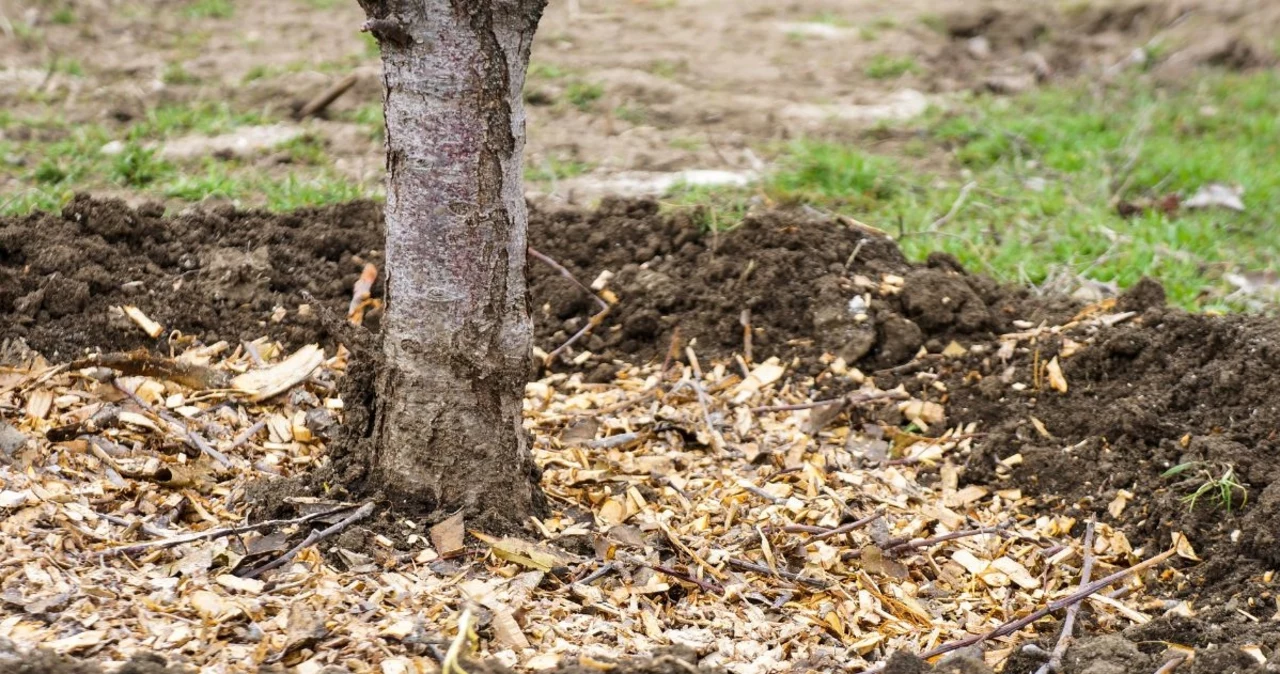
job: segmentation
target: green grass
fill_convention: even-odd
[[[577,159],[556,157],[552,156],[538,163],[531,163],[525,173],[526,179],[532,182],[550,182],[575,177],[587,173],[592,167],[587,163]]]
[[[569,103],[583,111],[587,111],[591,109],[594,103],[604,95],[604,88],[598,84],[578,81],[573,81],[566,87],[565,96]]]
[[[0,201],[0,214],[23,214],[36,210],[57,210],[77,191],[124,189],[152,198],[194,202],[214,197],[279,210],[326,204],[373,196],[372,190],[345,177],[334,169],[321,140],[307,135],[281,145],[277,150],[287,155],[291,162],[283,167],[264,167],[252,160],[222,160],[214,158],[179,163],[160,159],[155,145],[169,138],[195,133],[212,135],[231,131],[240,126],[277,121],[259,113],[231,110],[227,105],[203,104],[189,107],[166,106],[152,110],[146,118],[122,128],[69,123],[56,117],[18,118],[9,113],[0,115],[0,126],[16,125],[32,131],[31,141],[0,141],[0,184],[7,185],[6,194]],[[116,152],[104,152],[103,147],[115,140],[124,145]]]
[[[185,6],[183,12],[188,18],[202,18],[225,19],[233,17],[235,7],[231,0],[195,0]]]
[[[715,212],[717,226],[731,226],[752,196],[783,204],[804,204],[848,215],[894,234],[908,255],[918,259],[937,249],[956,255],[967,266],[1010,282],[1037,283],[1066,274],[1127,286],[1147,274],[1163,281],[1173,303],[1195,309],[1230,309],[1223,297],[1232,289],[1221,277],[1226,271],[1280,270],[1280,172],[1275,169],[1280,150],[1280,73],[1262,72],[1254,74],[1211,74],[1181,89],[1162,89],[1139,78],[1103,90],[1089,84],[1037,90],[1013,99],[981,95],[961,102],[948,112],[932,110],[919,120],[869,133],[863,141],[839,143],[809,139],[771,148],[775,169],[755,190],[699,190],[675,195],[674,204],[687,207],[697,203]],[[1242,185],[1247,212],[1184,209],[1171,216],[1153,209],[1126,219],[1117,213],[1116,200],[1153,200],[1175,193],[1185,198],[1210,182]],[[880,154],[868,150],[872,139],[892,140]]]
[[[909,73],[919,72],[920,68],[912,56],[893,56],[881,54],[874,56],[864,69],[866,76],[875,79],[894,79]]]
[[[196,84],[200,82],[199,77],[188,71],[182,63],[176,62],[172,62],[166,66],[161,76],[161,80],[168,85],[183,85]]]

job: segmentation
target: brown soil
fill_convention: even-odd
[[[1108,522],[1150,553],[1168,545],[1170,531],[1185,532],[1204,561],[1184,569],[1188,582],[1159,589],[1163,595],[1194,600],[1195,617],[1165,616],[1115,637],[1084,641],[1071,651],[1067,671],[1153,671],[1167,641],[1204,649],[1187,671],[1217,671],[1242,655],[1232,644],[1279,648],[1274,589],[1262,574],[1280,564],[1280,470],[1273,456],[1280,447],[1280,407],[1273,394],[1273,374],[1280,365],[1280,319],[1191,315],[1164,307],[1160,285],[1144,280],[1118,301],[1133,317],[1113,327],[1075,329],[1064,336],[1083,346],[1060,360],[1070,390],[1064,394],[1037,385],[1031,371],[1062,351],[1064,334],[1022,341],[1007,363],[1000,360],[997,334],[1015,330],[1014,320],[1061,324],[1081,307],[1062,298],[1041,298],[968,274],[944,255],[913,266],[887,241],[848,224],[780,212],[751,216],[737,231],[706,236],[684,216],[665,216],[649,201],[607,201],[597,212],[536,211],[531,224],[531,242],[589,284],[603,269],[617,274],[607,285],[619,298],[612,314],[585,345],[598,355],[582,367],[604,379],[614,360],[662,359],[676,329],[706,363],[742,350],[741,311],[750,307],[756,360],[775,355],[814,369],[820,352],[844,353],[867,371],[910,361],[921,347],[937,354],[953,340],[979,348],[956,360],[933,356],[879,375],[882,387],[894,376],[915,393],[945,403],[951,423],[976,422],[984,436],[969,455],[963,476],[967,482],[1020,487],[1049,511]],[[88,347],[115,350],[158,345],[107,307],[131,302],[173,330],[204,340],[274,337],[295,345],[314,340],[332,342],[316,314],[297,311],[305,289],[326,309],[341,313],[363,260],[380,262],[379,208],[367,202],[277,216],[228,209],[163,218],[158,211],[80,197],[62,213],[0,222],[0,340],[21,336],[51,357],[66,359]],[[540,347],[551,349],[594,310],[585,296],[553,270],[534,262],[529,283]],[[1243,489],[1229,489],[1230,510],[1206,494],[1191,508],[1184,497],[1229,467]],[[863,292],[860,276],[872,283],[865,321],[852,318],[849,301]],[[1040,662],[1021,652],[1004,671],[1034,671]],[[1133,495],[1118,517],[1107,509],[1123,489]],[[1024,459],[1006,476],[996,462],[1014,454]],[[903,277],[901,291],[879,288],[886,274]],[[1170,478],[1161,473],[1188,462],[1192,467]],[[286,309],[278,323],[271,318],[277,305]],[[1092,625],[1086,608],[1082,630]]]
[[[923,346],[937,352],[953,339],[971,342],[1010,330],[1013,318],[1050,319],[1070,316],[1074,303],[1034,301],[1027,292],[1002,288],[988,279],[955,273],[956,262],[938,255],[922,266],[909,264],[891,241],[839,222],[780,212],[750,217],[735,231],[707,237],[689,217],[660,214],[656,201],[607,200],[597,211],[533,211],[530,242],[588,284],[605,270],[617,274],[608,287],[620,300],[605,323],[582,343],[608,376],[614,358],[633,362],[664,358],[677,327],[682,343],[693,343],[702,358],[723,358],[743,348],[742,310],[749,309],[755,359],[813,357],[828,351],[871,367],[896,365],[910,359]],[[207,342],[270,336],[292,346],[329,338],[319,308],[343,314],[363,262],[381,263],[381,209],[368,201],[279,215],[222,208],[190,211],[167,219],[158,207],[130,208],[118,200],[97,200],[81,195],[59,213],[0,220],[0,314],[8,326],[3,337],[21,337],[50,358],[70,359],[88,348],[116,351],[160,344],[110,307],[134,305],[169,329]],[[530,295],[538,345],[549,352],[578,330],[596,309],[589,296],[552,268],[531,260]],[[901,295],[871,298],[861,323],[849,309],[852,296],[874,290],[885,273],[906,279]],[[299,309],[310,302],[306,292],[323,305]]]
[[[0,642],[0,674],[102,674],[103,670],[98,664],[92,661],[57,655],[43,650],[30,653],[20,653]],[[115,674],[186,674],[191,670],[174,666],[170,667],[162,657],[152,654],[144,654],[133,658],[120,667],[114,670]]]

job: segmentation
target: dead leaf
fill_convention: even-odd
[[[463,514],[460,512],[431,527],[429,534],[433,546],[440,555],[448,556],[464,549],[465,531]]]

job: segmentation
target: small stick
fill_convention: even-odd
[[[567,269],[551,258],[529,246],[527,250],[529,254],[553,268],[579,288],[590,295],[601,308],[599,312],[590,318],[586,325],[564,343],[548,354],[544,359],[544,365],[549,365],[559,355],[601,323],[609,313],[611,308],[608,303],[595,292],[575,278]]]
[[[1007,622],[984,634],[974,635],[938,646],[917,657],[925,660],[995,638],[1012,634],[1054,612],[1078,603],[1117,581],[1163,562],[1177,553],[1175,548],[1083,586],[1072,594],[1049,603],[1043,607],[1021,618]],[[886,665],[882,664],[864,671],[864,674],[879,674],[885,670]]]
[[[611,562],[602,566],[583,578],[574,582],[573,584],[584,585],[588,585],[619,569],[616,563]]]
[[[801,574],[781,569],[775,570],[763,565],[736,558],[729,558],[725,560],[732,566],[742,569],[789,580],[821,589],[828,588],[828,583],[817,579],[806,577]]]
[[[952,532],[924,539],[917,539],[896,544],[885,548],[885,552],[891,554],[900,554],[907,550],[928,547],[938,543],[961,538],[994,533],[1005,533],[1008,523],[1004,525]]]
[[[95,513],[100,517],[109,522],[132,529],[140,529],[144,533],[155,538],[165,539],[171,536],[172,532],[161,529],[151,524],[141,520],[131,521],[124,518],[113,515],[102,513]]]
[[[691,575],[683,573],[662,565],[650,564],[644,563],[643,565],[657,572],[691,583],[708,592],[723,595],[726,590],[718,584],[696,578]]]
[[[263,419],[255,423],[233,439],[232,443],[228,447],[228,451],[234,450],[247,442],[261,430],[264,428],[267,422]]]
[[[750,408],[751,413],[783,411],[792,411],[810,409],[832,404],[858,405],[863,403],[884,400],[900,400],[908,398],[907,394],[897,391],[881,391],[872,393],[854,393],[838,398],[813,402],[787,405],[769,406]]]
[[[753,337],[751,319],[751,310],[747,308],[741,312],[740,319],[740,323],[743,328],[743,355],[745,360],[749,363],[753,361]]]
[[[711,436],[713,448],[719,451],[724,449],[725,442],[721,433],[715,426],[711,417],[707,400],[708,396],[702,386],[695,381],[686,379],[681,381],[674,386],[669,393],[673,394],[681,388],[687,386],[694,390],[706,424],[709,432]]]
[[[95,554],[102,557],[133,553],[154,549],[164,549],[201,540],[209,540],[256,531],[263,529],[301,524],[351,509],[355,505],[345,505],[339,507],[311,514],[297,518],[270,520],[248,525],[210,530],[196,533],[164,538],[159,540],[117,547],[100,551]]]
[[[948,222],[956,215],[966,200],[969,194],[977,185],[976,181],[970,181],[962,187],[956,199],[948,212],[934,221],[929,227],[927,231],[935,231]]]
[[[808,541],[820,541],[847,533],[870,524],[883,516],[884,512],[881,510],[861,519],[837,527],[811,537]]]
[[[342,520],[321,531],[312,531],[304,541],[273,561],[250,571],[241,576],[247,578],[256,578],[268,571],[282,566],[290,561],[305,548],[343,530],[354,523],[369,516],[375,508],[375,504],[371,502],[361,506],[355,511]]]
[[[131,400],[147,411],[162,419],[173,426],[182,430],[189,445],[217,461],[225,467],[231,467],[232,463],[228,457],[212,447],[207,440],[196,431],[163,410],[156,409],[144,400],[134,392],[127,389],[118,380],[113,383],[116,388],[127,395]]]
[[[321,113],[356,84],[358,78],[355,73],[351,73],[337,82],[303,106],[295,115],[295,119],[301,120]]]
[[[1060,635],[1048,661],[1037,670],[1035,674],[1045,674],[1062,671],[1062,666],[1067,648],[1073,640],[1072,636],[1077,616],[1081,603],[1071,605],[1067,610]],[[1091,519],[1088,523],[1083,544],[1084,548],[1080,585],[1087,585],[1091,577],[1094,563],[1093,542],[1095,531],[1095,520]]]

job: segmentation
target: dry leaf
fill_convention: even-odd
[[[463,514],[460,512],[431,527],[429,534],[433,546],[438,554],[447,556],[464,549],[465,531]]]

